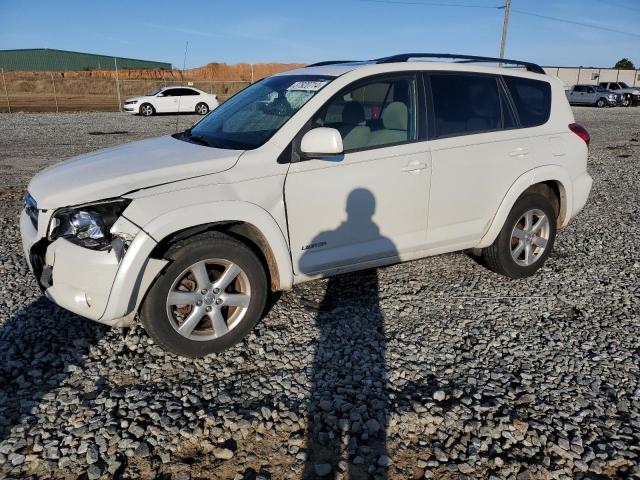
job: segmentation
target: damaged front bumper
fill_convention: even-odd
[[[130,247],[135,243],[135,252],[128,251],[123,255],[114,249],[100,251],[82,247],[61,237],[50,243],[44,235],[38,233],[27,213],[22,211],[20,223],[24,253],[29,265],[46,297],[58,305],[72,312],[92,320],[112,326],[125,326],[130,325],[144,293],[155,277],[167,262],[145,258],[132,261],[130,255],[149,253],[156,242],[137,226],[122,217],[116,222],[117,231],[126,233],[133,241]]]

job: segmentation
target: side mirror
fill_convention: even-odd
[[[155,96],[158,97],[163,97],[166,96],[162,93],[159,93]]]
[[[336,156],[343,153],[343,144],[341,136],[337,129],[322,127],[318,127],[307,132],[302,138],[300,150],[304,158],[319,158]]]

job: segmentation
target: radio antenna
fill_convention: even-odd
[[[186,40],[185,49],[183,63],[183,68],[181,72],[181,80],[184,81],[184,71],[186,67],[186,62],[188,47],[189,42],[187,41]],[[178,111],[176,114],[176,122],[175,133],[178,133],[178,125],[179,121],[180,109],[181,96],[178,96]]]

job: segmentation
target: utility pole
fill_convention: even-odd
[[[505,6],[499,8],[504,8],[505,12],[504,15],[504,19],[502,37],[500,53],[500,58],[504,60],[504,55],[506,43],[507,34],[510,11],[511,0],[506,0]]]
[[[118,111],[121,112],[122,110],[121,100],[120,91],[120,87],[118,74],[117,57],[114,57],[115,70],[116,78],[116,90],[118,106]]]
[[[5,76],[3,67],[1,70],[3,83],[7,106],[8,108],[8,112],[11,113],[11,106],[9,98],[8,93]]]

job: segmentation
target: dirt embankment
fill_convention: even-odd
[[[254,64],[242,63],[229,65],[222,63],[211,63],[192,69],[180,70],[123,69],[118,71],[118,78],[125,80],[130,79],[153,79],[169,81],[193,80],[198,81],[208,80],[217,81],[245,81],[258,80],[267,76],[301,67],[304,64],[258,63]],[[5,72],[6,81],[18,79],[37,79],[42,78],[69,79],[82,78],[111,79],[115,78],[115,70],[90,70],[87,71],[47,72],[39,71],[27,71]]]
[[[222,102],[252,82],[271,75],[300,67],[302,64],[259,63],[255,64],[242,63],[231,65],[216,63],[211,63],[204,66],[185,70],[120,70],[116,79],[116,72],[112,70],[71,71],[65,72],[31,71],[4,72],[4,84],[0,83],[0,112],[13,111],[57,111],[118,110],[122,100],[128,97],[143,95],[159,87],[186,84],[217,95]]]

